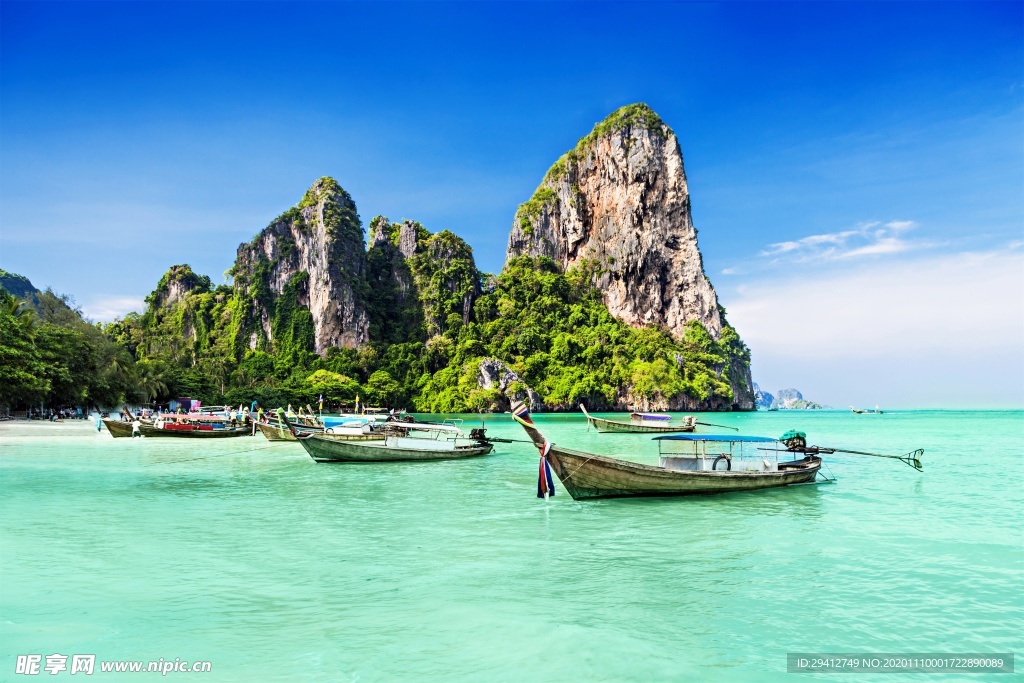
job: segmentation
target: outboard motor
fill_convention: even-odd
[[[805,450],[807,445],[806,440],[806,433],[793,430],[789,430],[780,437],[779,436],[779,441],[785,445],[789,451],[801,451]]]
[[[475,441],[479,443],[488,443],[489,441],[486,436],[486,428],[475,428],[470,430],[470,438]]]

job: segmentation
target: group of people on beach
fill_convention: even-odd
[[[52,422],[61,421],[64,419],[84,419],[87,417],[80,406],[73,407],[75,408],[67,407],[53,408],[37,410],[30,408],[26,414],[26,419],[32,420],[37,419],[44,419]]]

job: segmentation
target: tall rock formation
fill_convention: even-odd
[[[767,410],[771,409],[775,401],[775,398],[772,394],[762,390],[755,382],[753,386],[756,410]]]
[[[690,200],[680,147],[674,132],[645,104],[633,104],[615,111],[552,166],[531,199],[516,212],[508,244],[507,258],[523,255],[550,257],[567,269],[589,261],[594,267],[594,282],[603,292],[608,310],[617,318],[635,327],[653,323],[666,328],[678,339],[682,338],[685,322],[698,320],[716,340],[722,328],[716,293],[704,273],[690,210]]]
[[[172,392],[216,402],[265,390],[271,402],[307,395],[303,377],[315,367],[353,379],[366,399],[435,412],[505,409],[510,400],[527,397],[535,409],[574,410],[583,401],[592,409],[753,410],[754,400],[749,351],[728,321],[702,268],[679,145],[672,131],[645,105],[632,105],[614,113],[553,166],[531,200],[519,207],[509,240],[507,266],[484,287],[469,244],[446,229],[433,234],[415,221],[392,223],[380,215],[371,221],[368,245],[352,198],[330,177],[317,180],[298,204],[274,220],[250,242],[238,247],[232,285],[216,286],[186,266],[173,266],[148,299],[147,313],[118,323],[117,334],[133,345],[133,354],[174,367]]]
[[[169,308],[185,300],[188,294],[195,291],[201,293],[209,291],[211,287],[211,280],[208,276],[196,274],[188,264],[172,265],[158,283],[156,288],[146,299],[151,309]]]
[[[611,315],[632,326],[658,325],[681,342],[688,322],[698,321],[716,342],[727,338],[738,351],[720,371],[727,375],[733,392],[734,409],[754,410],[753,384],[745,347],[726,322],[714,289],[704,272],[691,215],[691,205],[679,142],[672,130],[645,104],[632,104],[612,113],[551,167],[531,199],[520,206],[515,215],[507,249],[507,260],[524,255],[549,257],[566,269],[587,268]]]
[[[386,217],[377,216],[370,222],[370,234],[367,276],[369,287],[370,334],[372,339],[394,343],[400,343],[421,338],[423,318],[416,284],[410,261],[415,258],[419,240],[430,235],[419,223],[408,220],[399,225],[390,223]]]
[[[476,267],[472,249],[465,241],[447,230],[432,234],[418,222],[406,220],[401,224],[389,223],[387,217],[377,216],[371,222],[368,277],[370,289],[372,337],[392,342],[425,341],[454,327],[469,324],[474,302],[481,292],[479,272]]]
[[[362,227],[353,198],[332,179],[324,177],[315,182],[297,206],[281,215],[250,242],[239,247],[233,272],[236,292],[246,303],[245,320],[241,326],[249,336],[244,341],[249,348],[257,348],[264,340],[278,345],[283,337],[291,337],[292,344],[302,344],[310,336],[300,311],[299,320],[292,314],[295,309],[307,309],[311,319],[313,350],[322,356],[332,346],[354,348],[369,341],[369,320],[364,306],[366,254]]]

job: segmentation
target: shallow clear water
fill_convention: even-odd
[[[205,680],[764,680],[786,679],[787,651],[956,652],[1024,652],[1024,412],[929,412],[856,415],[842,411],[704,415],[703,420],[741,427],[743,433],[777,436],[790,427],[807,431],[810,443],[898,453],[924,447],[924,474],[895,461],[849,455],[826,459],[837,484],[698,498],[574,502],[562,489],[547,503],[535,497],[537,454],[527,443],[500,445],[495,455],[466,461],[353,465],[314,464],[297,443],[268,443],[261,436],[199,443],[172,439],[113,439],[86,423],[64,425],[57,434],[40,425],[0,425],[0,680],[13,679],[16,654],[96,654],[99,660],[209,659],[214,671]],[[657,448],[643,435],[596,435],[578,415],[539,415],[535,419],[551,440],[575,448],[656,463]],[[508,415],[486,417],[490,435],[524,439]]]

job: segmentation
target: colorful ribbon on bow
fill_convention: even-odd
[[[547,457],[552,445],[545,437],[542,445],[538,447],[540,454],[540,459],[537,492],[537,497],[545,499],[556,494],[550,467]],[[512,408],[513,416],[521,422],[533,426],[533,422],[528,408],[525,402],[517,402]]]

